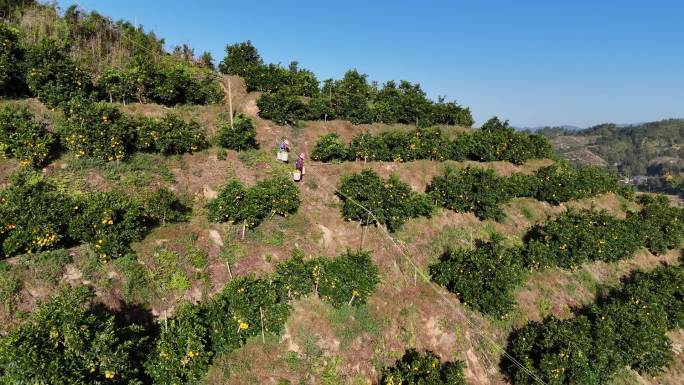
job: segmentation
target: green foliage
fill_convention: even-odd
[[[18,298],[22,285],[21,281],[9,264],[3,261],[0,261],[0,305],[2,305],[6,313],[10,313],[12,310],[15,302]]]
[[[257,105],[259,109],[259,116],[265,119],[271,120],[282,125],[296,125],[306,113],[306,106],[303,102],[300,97],[283,92],[279,92],[263,94],[257,101]]]
[[[191,153],[207,147],[207,143],[204,129],[195,121],[186,122],[176,115],[171,113],[157,121],[151,118],[139,118],[134,121],[137,139],[137,147],[141,150],[156,152],[166,155],[176,154]]]
[[[342,216],[347,220],[359,221],[363,225],[375,224],[379,223],[387,227],[391,232],[399,229],[407,219],[423,216],[430,216],[434,208],[432,203],[427,195],[413,192],[409,185],[402,182],[394,175],[387,180],[383,180],[373,170],[367,169],[360,173],[348,175],[343,177],[338,188],[338,195],[343,203],[341,210]]]
[[[88,289],[82,287],[71,291],[63,290],[57,297],[41,305],[28,322],[11,331],[0,343],[0,370],[3,382],[15,384],[34,384],[38,383],[51,384],[139,384],[142,372],[140,363],[144,355],[147,339],[142,332],[142,328],[136,325],[117,327],[113,317],[88,306],[88,302],[93,298],[93,293]]]
[[[572,199],[584,198],[611,191],[621,191],[617,177],[611,173],[591,167],[581,167],[574,169],[554,165],[538,170],[534,175],[513,174],[508,177],[498,177],[492,169],[485,170],[474,166],[456,170],[446,167],[443,175],[436,176],[427,187],[427,191],[438,205],[459,212],[473,212],[478,218],[500,220],[504,218],[504,213],[500,206],[515,197],[534,197],[557,204]]]
[[[572,200],[585,198],[612,191],[617,191],[618,179],[617,175],[599,167],[588,166],[572,168],[562,164],[556,164],[538,169],[535,174],[540,181],[540,186],[536,195],[537,199],[549,202],[555,204]]]
[[[637,234],[636,229],[630,221],[626,221],[613,217],[606,212],[593,210],[577,211],[570,210],[563,213],[554,219],[534,226],[526,235],[526,264],[533,268],[556,266],[567,268],[575,268],[586,262],[598,260],[609,262],[614,262],[630,257],[643,243]]]
[[[434,177],[426,190],[439,205],[457,212],[472,212],[482,220],[489,219],[502,220],[505,215],[500,205],[513,198],[508,190],[506,178],[497,176],[492,169],[484,169],[477,167],[468,167],[461,169],[446,168],[443,175]]]
[[[176,115],[171,113],[159,120],[145,117],[127,117],[118,107],[101,102],[96,103],[76,97],[68,103],[65,112],[65,119],[59,124],[58,129],[65,147],[75,153],[76,158],[91,157],[106,161],[123,160],[136,150],[155,152],[165,155],[191,153],[202,149],[208,146],[204,129],[195,121],[186,122]]]
[[[26,78],[29,89],[35,96],[48,106],[54,108],[62,105],[77,96],[86,97],[92,93],[92,81],[90,75],[84,70],[76,65],[69,56],[69,47],[55,40],[44,39],[38,43],[29,47],[26,54],[26,65],[27,69]]]
[[[57,127],[64,146],[78,158],[86,156],[101,159],[107,161],[122,160],[134,151],[135,135],[130,122],[118,108],[104,103],[93,103],[85,99],[75,98],[69,102],[65,110],[65,118]]]
[[[644,195],[638,198],[638,203],[642,204],[642,210],[637,213],[629,213],[627,221],[634,227],[643,241],[645,247],[655,254],[660,254],[669,249],[678,248],[684,235],[684,210],[679,207],[670,206],[669,201],[665,196],[652,197]]]
[[[366,252],[353,252],[348,251],[332,260],[322,260],[320,264],[315,264],[312,273],[321,298],[330,302],[337,307],[347,304],[363,304],[374,291],[379,282],[379,270],[373,262],[370,254]]]
[[[479,161],[509,161],[516,164],[521,164],[528,160],[536,158],[546,158],[551,156],[550,146],[544,137],[517,132],[506,126],[500,129],[483,129],[470,131],[459,134],[453,140],[449,140],[440,128],[419,128],[408,131],[393,130],[374,135],[363,133],[358,135],[353,138],[347,149],[343,146],[324,161],[336,160],[340,161],[360,159],[376,161],[389,161],[400,162],[421,159],[462,161],[467,159]],[[319,138],[319,143],[324,147],[327,143],[321,141],[329,141],[331,137],[327,135]]]
[[[445,287],[459,298],[466,305],[480,312],[503,318],[511,311],[515,303],[512,291],[520,285],[525,277],[525,269],[522,263],[520,249],[505,249],[500,238],[496,237],[489,243],[480,244],[473,250],[459,248],[455,249],[448,248],[440,258],[439,262],[430,267],[430,273],[433,281]]]
[[[299,191],[296,185],[287,178],[275,177],[257,182],[253,187],[246,188],[237,180],[230,180],[219,193],[217,198],[208,203],[207,207],[209,212],[208,216],[211,221],[218,222],[245,222],[248,227],[252,228],[257,226],[269,216],[274,215],[286,216],[295,213],[299,206]]]
[[[680,327],[684,308],[681,300],[684,296],[684,269],[680,266],[658,267],[651,272],[635,272],[620,290],[616,290],[596,305],[578,311],[578,316],[569,320],[548,319],[541,323],[533,322],[513,334],[507,348],[508,353],[515,357],[527,368],[548,384],[608,384],[618,369],[628,366],[642,373],[656,375],[673,361],[671,344],[665,333],[670,329]],[[503,368],[515,385],[536,383],[535,378],[511,363],[504,361]]]
[[[233,128],[229,124],[224,122],[219,128],[216,139],[221,147],[233,150],[240,151],[258,148],[256,137],[257,133],[254,124],[250,118],[240,112],[233,120]]]
[[[251,44],[251,40],[246,42],[238,43],[226,46],[226,56],[219,65],[219,71],[224,74],[231,75],[236,75],[244,78],[248,80],[257,67],[263,65],[263,62],[256,48]],[[249,91],[256,90],[252,87]]]
[[[291,309],[289,305],[278,292],[272,280],[260,279],[250,276],[237,278],[230,281],[220,294],[214,297],[211,302],[206,305],[206,312],[207,322],[211,331],[211,339],[213,350],[217,352],[229,352],[241,346],[250,337],[258,335],[261,331],[261,315],[263,314],[265,332],[279,333],[282,329]]]
[[[178,307],[175,316],[168,321],[168,327],[165,326],[156,342],[155,348],[145,366],[147,372],[156,384],[164,385],[181,384],[200,384],[206,373],[212,354],[209,344],[207,328],[202,317],[201,309],[196,306],[186,304]]]
[[[652,248],[654,244],[659,246],[659,252],[678,247],[684,234],[684,228],[681,224],[683,212],[681,208],[669,206],[665,197],[643,199],[643,208],[638,212],[628,212],[626,220],[609,216],[605,211],[587,210],[579,211],[569,210],[541,224],[534,225],[525,235],[523,246],[504,250],[496,239],[490,243],[480,244],[475,250],[447,249],[438,263],[431,267],[432,279],[454,293],[465,303],[482,312],[500,317],[508,312],[513,304],[512,292],[522,283],[523,271],[550,267],[575,268],[584,263],[594,261],[615,262],[631,257],[639,247]]]
[[[17,158],[24,164],[35,166],[41,166],[45,165],[54,149],[55,139],[54,135],[48,130],[45,124],[37,121],[33,115],[26,108],[22,109],[7,106],[0,109],[0,156],[11,157]]]
[[[10,185],[0,191],[0,257],[6,257],[22,253],[29,253],[58,248],[69,243],[71,239],[67,232],[69,221],[73,215],[74,204],[71,198],[53,183],[39,174],[27,171],[23,171],[15,174],[10,178]]]
[[[143,205],[137,200],[130,198],[126,193],[114,190],[102,193],[94,193],[81,198],[69,223],[69,233],[73,239],[79,239],[83,241],[92,243],[100,259],[105,260],[121,257],[131,251],[130,243],[141,240],[150,228],[149,219]]]
[[[330,133],[323,136],[318,140],[311,153],[311,159],[317,161],[328,162],[334,160],[345,160],[349,157],[349,153],[346,148],[345,144],[343,143],[338,135],[334,133]]]
[[[3,23],[0,26],[0,96],[18,96],[23,95],[26,91],[25,77],[23,64],[25,52],[20,44],[19,31]],[[0,6],[0,13],[3,13],[1,9],[6,7]]]
[[[452,362],[441,362],[440,358],[430,351],[423,353],[418,353],[416,350],[412,349],[406,351],[403,357],[395,363],[393,367],[384,368],[381,373],[381,377],[380,384],[385,385],[465,385],[467,384],[464,373],[464,363],[460,361]]]
[[[163,225],[170,223],[182,222],[188,220],[192,208],[186,199],[181,199],[175,195],[172,191],[164,188],[160,188],[156,190],[145,199],[144,205],[146,216],[152,220]]]
[[[489,161],[504,160],[516,164],[521,164],[530,159],[539,158],[547,158],[551,156],[552,152],[550,144],[542,137],[537,135],[518,132],[508,125],[508,121],[501,122],[497,117],[494,117],[483,124],[480,130],[473,131],[471,154],[469,156],[470,159],[481,161]]]
[[[115,102],[127,103],[134,99],[137,89],[137,80],[133,72],[114,68],[107,68],[97,80],[97,87],[99,88],[102,98],[106,99],[110,102]]]

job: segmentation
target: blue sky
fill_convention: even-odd
[[[605,122],[632,123],[684,116],[684,0],[508,1],[461,0],[441,1],[308,1],[241,1],[61,0],[57,3],[63,8],[75,3],[87,10],[94,10],[116,19],[134,20],[166,39],[167,46],[188,43],[199,53],[206,50],[220,61],[227,43],[252,40],[265,61],[286,64],[293,60],[316,73],[319,79],[338,78],[349,68],[356,68],[375,80],[404,79],[419,83],[431,97],[443,95],[470,107],[478,123],[494,115],[510,120],[513,125],[521,127],[569,124],[583,127]]]

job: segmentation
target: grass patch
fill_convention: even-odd
[[[363,334],[368,334],[375,337],[379,335],[382,322],[370,313],[368,305],[365,304],[361,306],[343,306],[337,309],[333,309],[330,314],[330,318],[335,329],[335,335],[340,339],[343,346],[348,346],[354,339]]]

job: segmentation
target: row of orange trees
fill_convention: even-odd
[[[506,350],[520,362],[525,370],[506,361],[502,363],[503,369],[515,385],[537,384],[537,380],[530,375],[528,371],[547,384],[586,384],[595,385],[611,383],[619,370],[628,367],[640,373],[655,376],[674,361],[672,344],[666,333],[684,327],[684,266],[661,266],[650,272],[637,271],[618,289],[599,299],[597,303],[577,310],[575,317],[568,319],[549,318],[541,322],[531,322],[511,336]]]
[[[338,195],[342,201],[341,213],[345,219],[357,221],[364,225],[377,223],[385,226],[391,231],[397,230],[409,219],[423,216],[428,218],[437,206],[460,212],[472,212],[481,219],[491,219],[500,220],[505,216],[501,205],[516,197],[531,197],[556,204],[570,200],[589,197],[608,192],[618,192],[631,197],[632,190],[620,187],[616,176],[602,169],[591,167],[574,168],[561,164],[541,168],[532,175],[515,174],[508,177],[497,176],[493,170],[474,167],[468,167],[461,169],[446,168],[443,174],[434,177],[426,189],[425,194],[415,192],[394,174],[388,179],[380,178],[374,171],[367,169],[359,173],[347,175],[342,178],[338,187]]]
[[[130,384],[134,383],[181,384],[199,383],[205,376],[209,364],[216,355],[229,352],[240,347],[250,338],[264,334],[280,334],[291,311],[290,301],[314,293],[336,307],[363,304],[374,291],[379,281],[378,270],[367,252],[348,252],[334,259],[322,258],[304,259],[299,251],[285,263],[277,266],[275,273],[265,277],[248,276],[235,279],[209,301],[199,305],[187,304],[179,306],[174,316],[166,322],[160,331],[134,324],[123,325],[116,323],[113,316],[92,305],[93,293],[83,288],[72,291],[65,291],[39,308],[28,321],[12,331],[0,341],[0,379],[8,383],[97,383]]]
[[[7,106],[0,109],[0,156],[17,158],[24,164],[39,167],[48,163],[62,148],[72,152],[77,158],[88,157],[109,161],[126,159],[132,152],[139,151],[160,153],[165,155],[191,153],[198,151],[208,146],[205,129],[194,120],[186,121],[171,112],[161,119],[129,116],[123,113],[118,107],[101,102],[95,103],[77,96],[65,105],[64,116],[58,123],[55,130],[51,130],[45,122],[39,120],[25,108]],[[220,125],[216,138],[217,143],[223,147],[236,150],[243,150],[257,147],[255,127],[249,118],[240,114],[234,118],[234,126],[224,123]]]
[[[131,252],[130,244],[141,239],[157,223],[180,221],[186,218],[189,209],[185,203],[168,190],[160,189],[146,197],[132,197],[124,192],[116,191],[78,195],[72,194],[54,182],[39,174],[28,171],[21,171],[12,176],[9,185],[0,191],[0,258],[61,248],[80,243],[90,243],[101,259],[105,260],[119,257]]]
[[[298,63],[293,61],[288,67],[264,63],[256,48],[249,41],[226,46],[226,56],[219,65],[219,70],[225,74],[236,75],[244,77],[248,91],[259,91],[263,93],[257,101],[260,116],[281,124],[295,124],[301,120],[323,120],[342,119],[349,120],[356,124],[374,122],[416,124],[422,126],[428,126],[436,124],[472,126],[473,119],[469,109],[461,106],[454,102],[448,102],[441,98],[436,101],[430,100],[418,84],[413,84],[407,81],[396,82],[390,81],[379,87],[374,83],[369,83],[366,75],[354,70],[347,71],[342,79],[337,80],[329,79],[324,81],[322,85],[311,71],[299,68]]]
[[[643,196],[637,200],[642,206],[641,210],[628,213],[626,219],[618,219],[602,211],[589,210],[579,211],[568,211],[544,223],[533,226],[524,237],[524,243],[521,247],[507,248],[502,245],[500,237],[495,236],[490,242],[479,242],[474,249],[450,248],[443,253],[438,262],[430,267],[432,279],[458,296],[463,303],[478,311],[498,317],[507,317],[514,305],[513,291],[522,284],[529,271],[555,267],[575,269],[587,262],[597,261],[614,262],[631,257],[637,249],[644,247],[656,255],[678,247],[684,234],[684,209],[671,206],[665,197],[654,198]]]
[[[546,139],[540,135],[518,132],[509,126],[507,121],[502,122],[495,117],[488,121],[479,129],[457,134],[454,139],[449,139],[446,132],[439,128],[420,128],[407,131],[393,130],[374,135],[367,133],[360,134],[354,137],[349,145],[344,144],[336,133],[328,134],[320,138],[312,151],[312,159],[325,162],[358,160],[403,162],[421,159],[426,159],[442,161],[446,160],[507,161],[517,164],[521,164],[531,159],[552,157],[552,149]]]

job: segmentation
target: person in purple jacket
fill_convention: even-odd
[[[305,154],[303,153],[301,153],[298,158],[296,162],[295,167],[303,176],[304,173],[304,166]]]

